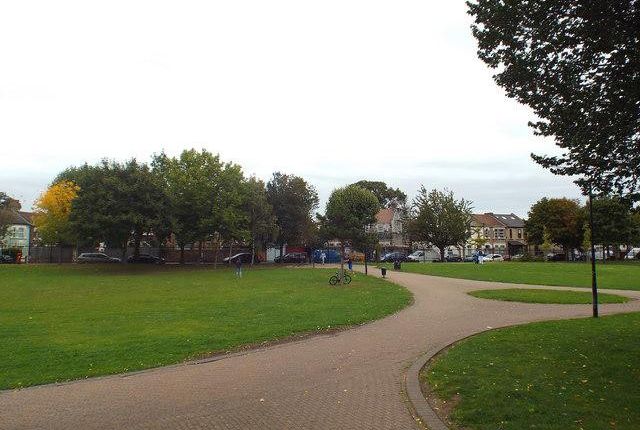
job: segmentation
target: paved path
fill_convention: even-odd
[[[390,279],[410,289],[415,296],[415,304],[400,313],[379,321],[334,335],[319,336],[302,341],[280,345],[206,363],[172,366],[134,374],[97,378],[61,385],[50,385],[0,393],[0,429],[352,429],[417,429],[417,425],[408,411],[402,392],[402,379],[405,369],[425,351],[441,348],[458,339],[486,329],[530,321],[590,315],[591,305],[536,305],[493,301],[474,298],[463,293],[472,289],[514,287],[510,285],[432,277],[417,274],[391,273]],[[626,304],[602,306],[602,314],[640,310],[640,301],[635,300]],[[640,299],[640,292],[619,292]]]

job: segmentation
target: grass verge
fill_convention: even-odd
[[[534,428],[554,430],[577,429],[637,429],[640,422],[640,333],[640,313],[598,318],[537,323],[486,332],[465,340],[451,348],[421,372],[421,380],[439,397],[456,403],[448,417],[460,428],[477,430],[513,429],[517,430]]]
[[[324,269],[262,269],[246,270],[243,279],[236,279],[232,271],[207,268],[108,266],[35,266],[0,266],[0,389],[7,389],[156,367],[218,352],[225,352],[245,345],[277,340],[300,334],[329,330],[363,323],[395,312],[411,303],[411,294],[404,288],[372,277],[356,274],[349,287],[332,287],[327,284],[332,271]]]
[[[402,263],[402,271],[437,276],[486,281],[538,285],[584,287],[591,288],[591,269],[588,263],[560,263],[504,262],[491,262],[483,265],[479,265],[471,263]],[[640,264],[616,264],[608,263],[598,265],[598,288],[608,289],[640,290]],[[389,264],[386,268],[392,268]]]
[[[478,290],[469,292],[468,294],[478,298],[527,303],[560,304],[592,304],[592,292],[568,291],[544,289],[500,289]],[[618,295],[598,293],[598,302],[602,304],[607,303],[624,303],[629,301],[629,298]]]

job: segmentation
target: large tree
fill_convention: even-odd
[[[615,196],[613,197],[600,197],[587,204],[586,210],[589,210],[589,206],[593,204],[594,229],[592,238],[594,242],[603,245],[603,249],[612,245],[618,245],[631,244],[636,234],[635,228],[637,228],[634,221],[631,201]]]
[[[546,238],[551,242],[562,246],[566,257],[573,249],[582,246],[584,234],[585,214],[578,201],[565,198],[543,198],[532,206],[527,219],[525,228],[527,232],[529,243],[536,245],[542,245]]]
[[[345,245],[352,240],[357,243],[366,242],[366,236],[365,227],[374,223],[380,206],[378,199],[371,191],[356,185],[351,185],[333,191],[327,203],[325,215],[319,217],[324,231],[324,236],[338,239],[341,243],[342,256],[344,257]],[[344,258],[341,258],[341,280],[344,273]]]
[[[252,251],[251,265],[255,262],[256,245],[263,246],[275,238],[277,231],[276,219],[271,205],[268,201],[264,182],[251,176],[246,182],[246,189],[244,209],[246,214],[247,223],[247,233]]]
[[[390,205],[399,206],[405,205],[407,201],[407,195],[398,188],[389,187],[385,182],[377,181],[361,180],[352,185],[359,186],[372,192],[377,198],[382,207],[389,207]]]
[[[78,196],[73,199],[70,220],[71,226],[80,245],[94,245],[104,241],[108,246],[120,248],[124,258],[129,241],[133,239],[137,253],[142,235],[151,232],[167,207],[166,197],[159,183],[147,165],[133,159],[123,163],[105,160],[96,166],[85,165],[78,168],[70,168],[59,175],[56,181],[65,180],[71,181],[79,187]]]
[[[553,137],[563,153],[558,156],[533,155],[534,160],[557,174],[579,176],[577,182],[586,191],[591,187],[598,193],[608,194],[614,192],[640,197],[640,7],[637,0],[586,0],[578,1],[556,0],[475,0],[466,2],[474,19],[473,32],[478,41],[478,56],[497,71],[495,79],[508,95],[531,108],[538,119],[530,124],[537,135]]]
[[[33,222],[38,232],[38,236],[44,244],[51,245],[72,245],[75,241],[75,235],[69,219],[71,214],[72,204],[80,189],[76,184],[70,181],[61,181],[51,185],[48,189],[39,196],[34,205],[34,209]]]
[[[463,199],[456,199],[452,191],[441,191],[434,189],[429,191],[422,185],[413,203],[413,219],[409,225],[416,240],[422,241],[437,246],[440,252],[441,260],[445,262],[445,251],[447,246],[463,246],[470,236],[471,212],[471,203]]]
[[[307,233],[313,221],[312,214],[318,206],[319,199],[315,188],[309,184],[301,177],[276,172],[266,186],[267,200],[272,206],[277,220],[278,230],[277,243],[282,247],[286,244],[303,244]]]

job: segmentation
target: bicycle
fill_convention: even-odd
[[[330,285],[335,285],[339,283],[341,283],[340,278],[340,272],[336,272],[336,274],[330,277],[329,281]],[[351,281],[351,276],[345,272],[343,282],[345,285],[350,283]]]

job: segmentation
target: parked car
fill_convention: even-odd
[[[76,263],[117,263],[121,262],[120,258],[111,257],[103,253],[81,253],[76,259]]]
[[[293,252],[292,253],[288,253],[282,256],[279,256],[274,259],[274,263],[294,263],[298,264],[307,262],[307,252]]]
[[[546,257],[547,261],[565,261],[566,259],[565,255],[561,253],[548,253]]]
[[[406,261],[407,261],[407,257],[404,253],[395,251],[397,252],[394,252],[388,253],[382,256],[381,261],[382,262]]]
[[[640,259],[640,248],[633,248],[625,255],[625,259],[630,260],[636,259]]]
[[[474,255],[468,255],[464,257],[463,261],[466,262],[476,262],[477,258],[477,254],[472,254]]]
[[[8,264],[15,263],[15,261],[13,257],[9,255],[0,255],[0,264]]]
[[[488,254],[483,257],[483,261],[486,262],[492,261],[496,262],[500,262],[505,260],[501,254]]]
[[[148,254],[141,254],[137,257],[131,255],[127,260],[128,263],[139,264],[165,264],[165,259]]]
[[[511,260],[522,260],[524,258],[524,254],[518,254],[511,256]]]
[[[448,262],[462,262],[463,260],[464,259],[460,256],[454,255],[450,255],[445,257],[445,261]]]
[[[431,262],[440,261],[440,255],[434,251],[428,250],[417,250],[407,256],[405,261],[412,262]]]
[[[241,252],[243,253],[238,253],[230,257],[227,257],[222,260],[224,264],[235,263],[236,259],[240,259],[241,263],[244,264],[250,264],[251,262],[251,253],[245,252]],[[260,261],[257,255],[256,255],[254,259],[254,263],[259,263]]]

